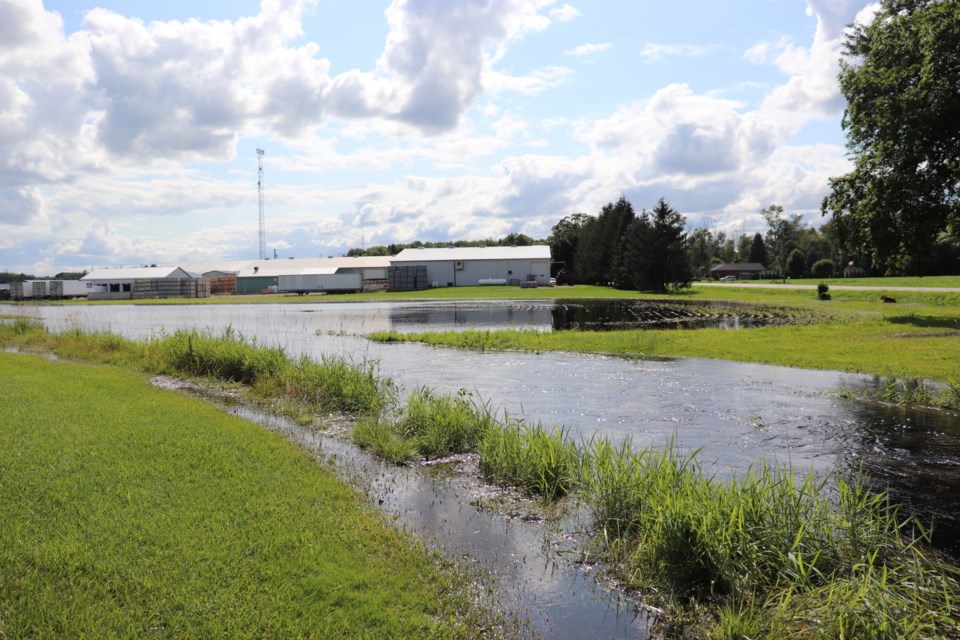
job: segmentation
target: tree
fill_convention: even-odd
[[[764,243],[762,235],[758,232],[754,236],[749,248],[749,256],[747,262],[763,264],[764,266],[768,266],[768,257],[766,247]]]
[[[685,218],[661,197],[650,215],[645,210],[631,227],[628,237],[629,241],[625,257],[625,266],[632,284],[636,289],[665,292],[670,288],[689,287],[692,276],[685,229]]]
[[[497,244],[504,246],[530,246],[534,244],[534,239],[524,234],[515,232],[509,234],[500,240]]]
[[[605,205],[597,218],[589,218],[581,228],[575,262],[575,270],[580,281],[595,284],[622,284],[624,235],[636,217],[633,206],[622,196],[617,202]]]
[[[582,213],[576,213],[565,217],[552,227],[548,242],[551,248],[552,261],[562,264],[561,268],[571,271],[574,269],[575,261],[580,235],[584,225],[591,219],[589,215]]]
[[[788,217],[783,216],[783,207],[775,204],[760,211],[768,226],[768,230],[764,240],[769,262],[765,266],[775,269],[782,275],[786,273],[786,262],[790,253],[795,247],[802,228],[802,215],[794,214]]]
[[[789,278],[802,278],[805,272],[806,266],[806,261],[804,252],[801,249],[797,248],[791,251],[786,262],[786,272]]]
[[[831,192],[822,203],[823,214],[832,213],[840,238],[848,248],[860,251],[888,273],[925,273],[939,234],[946,233],[955,247],[960,241],[960,75],[960,2],[936,0],[883,0],[872,23],[855,26],[848,34],[839,79],[847,105],[842,123],[847,135],[847,146],[855,166],[850,173],[830,179]]]

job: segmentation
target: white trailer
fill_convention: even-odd
[[[317,274],[279,275],[277,279],[278,293],[296,293],[302,295],[321,292],[328,293],[357,292],[362,291],[363,286],[362,273],[347,273],[341,274],[335,273],[333,274]]]
[[[88,283],[76,280],[33,280],[15,284],[11,289],[11,297],[15,299],[54,299],[85,297],[89,294]]]

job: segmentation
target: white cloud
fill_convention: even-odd
[[[667,57],[681,56],[686,57],[697,57],[706,55],[717,48],[705,45],[675,44],[671,45],[665,44],[648,43],[640,52],[640,56],[648,62],[654,62],[661,61]]]
[[[578,56],[587,56],[611,49],[613,45],[610,43],[587,43],[576,47],[565,52],[565,55]]]
[[[563,6],[556,8],[550,9],[550,16],[561,22],[568,22],[582,15],[580,11],[574,7],[568,4],[564,4]]]

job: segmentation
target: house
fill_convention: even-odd
[[[80,279],[87,284],[88,299],[93,300],[114,299],[179,298],[208,297],[208,289],[202,277],[198,274],[189,272],[180,267],[135,267],[133,268],[107,268],[95,269]]]
[[[419,289],[432,287],[471,286],[496,283],[519,285],[527,282],[549,287],[551,259],[550,247],[545,245],[502,247],[498,246],[482,247],[427,248],[405,249],[391,260],[391,290]]]
[[[711,268],[711,277],[715,279],[721,279],[728,276],[733,276],[740,280],[774,277],[776,273],[766,268],[762,263],[727,263],[717,265]]]

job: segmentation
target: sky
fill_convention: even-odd
[[[258,148],[262,149],[266,253],[279,258],[339,256],[352,247],[405,242],[498,238],[515,231],[543,239],[561,218],[577,212],[596,215],[603,205],[625,196],[639,212],[664,199],[687,217],[687,226],[736,235],[764,230],[760,210],[775,203],[817,225],[829,178],[850,170],[841,122],[845,104],[836,80],[844,35],[850,23],[869,21],[877,7],[863,0],[570,0],[59,0],[0,0],[0,270],[44,275],[100,267],[259,257]]]

